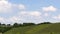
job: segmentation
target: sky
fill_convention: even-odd
[[[28,22],[32,22],[38,24],[36,23],[46,22],[50,22],[54,23],[55,22],[59,22],[60,20],[60,0],[0,0],[0,21],[3,25],[4,22],[4,24],[8,24],[21,23]]]

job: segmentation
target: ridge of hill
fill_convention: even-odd
[[[57,24],[47,24],[37,25],[27,26],[21,27],[13,28],[10,30],[4,33],[5,34],[60,34],[60,24],[58,23],[59,24],[55,23]]]

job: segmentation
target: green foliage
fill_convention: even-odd
[[[53,24],[49,22],[44,22],[39,24],[29,23],[25,23],[21,24],[15,23],[15,24],[11,26],[10,24],[4,25],[6,24],[1,24],[0,27],[0,32],[2,32],[4,34],[60,34],[60,23],[55,23]]]
[[[4,33],[5,32],[11,29],[11,27],[0,27],[0,32]]]
[[[20,25],[18,23],[14,23],[13,26],[14,27],[18,27]]]
[[[42,22],[44,23],[40,23],[37,25],[48,24],[53,24],[49,22]]]
[[[45,24],[41,25],[37,25],[27,26],[21,27],[13,28],[10,30],[4,33],[5,34],[60,34],[60,24]]]
[[[7,33],[12,34],[18,34],[16,33],[23,34],[34,34],[39,31],[51,25],[49,24],[46,24],[42,25],[35,25],[22,27],[14,28],[4,33],[7,34],[9,34]],[[10,32],[11,33],[9,33],[9,32]]]
[[[23,26],[28,26],[35,25],[37,24],[31,23],[23,23]]]

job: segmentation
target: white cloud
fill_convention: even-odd
[[[49,16],[49,14],[47,13],[45,13],[44,16]]]
[[[25,5],[21,4],[17,7],[21,10],[24,9],[25,9]]]
[[[14,4],[7,1],[9,0],[0,0],[0,13],[8,13],[12,12],[14,8],[17,8],[21,10],[26,8],[25,7],[23,4]]]
[[[11,6],[13,5],[6,0],[0,0],[0,13],[5,12],[3,13],[8,12],[10,11],[12,7]]]
[[[52,17],[55,19],[60,19],[60,15],[56,16]]]
[[[20,20],[22,19],[16,16],[14,16],[9,18],[0,17],[0,21],[3,25],[3,23],[6,24],[14,24],[15,22],[20,23],[21,21]]]
[[[40,16],[42,14],[40,12],[36,11],[32,12],[30,12],[30,15],[35,16]]]
[[[0,21],[3,25],[4,22],[4,24],[8,24],[9,22],[10,21],[6,18],[2,17],[0,17]]]
[[[19,13],[19,16],[16,16],[16,15],[15,16],[9,17],[10,18],[0,17],[0,21],[1,23],[5,23],[8,24],[8,23],[13,24],[14,22],[18,22],[19,24],[21,21],[25,22],[23,20],[26,20],[24,16],[26,15],[26,16],[29,16],[29,17],[27,17],[27,19],[30,19],[30,18],[29,18],[30,16],[35,16],[33,17],[34,19],[38,20],[38,18],[40,18],[41,17],[41,12],[38,11],[22,11]],[[15,8],[17,7],[18,9],[22,10],[26,8],[25,5],[22,4],[12,4],[12,3],[8,2],[8,0],[0,0],[0,13],[10,13],[13,10],[14,6]],[[21,17],[21,15],[23,16]],[[31,19],[31,21],[33,20]],[[22,20],[20,21],[20,20]],[[22,18],[23,17],[23,18]]]
[[[3,23],[7,24],[8,22],[8,20],[6,18],[2,17],[0,17],[0,21],[3,25]]]
[[[8,1],[6,0],[0,0],[1,1]]]
[[[18,14],[26,15],[35,16],[41,16],[41,12],[37,11],[28,11],[30,12],[24,11],[22,11],[19,13]]]
[[[18,17],[14,16],[8,19],[10,20],[10,21],[14,23],[15,22],[19,22],[21,19]]]
[[[37,22],[35,21],[39,22],[37,21],[41,19],[41,13],[38,11],[32,11],[34,12],[30,11],[32,12],[22,11],[18,14],[20,15],[16,15],[8,18],[2,17],[0,17],[0,21],[1,23],[10,24],[14,24],[15,22],[19,23],[26,22]],[[22,17],[21,18],[21,16],[22,16]],[[31,17],[32,16],[34,17]],[[38,17],[37,18],[37,16],[38,16]]]
[[[29,12],[23,11],[18,13],[20,16],[20,14],[24,15],[28,13]]]
[[[58,9],[53,6],[49,6],[47,7],[43,7],[42,10],[45,11],[56,11]]]
[[[5,22],[4,18],[2,17],[0,17],[0,22]]]

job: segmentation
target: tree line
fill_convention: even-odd
[[[9,24],[5,25],[7,24],[1,24],[0,22],[0,27],[15,27],[22,26],[26,26],[37,25],[48,24],[53,24],[50,22],[44,22],[42,23],[37,23],[39,24],[31,23],[25,23],[21,24],[15,23],[13,25]]]
[[[25,23],[21,24],[15,23],[13,25],[9,24],[5,25],[7,24],[1,24],[0,22],[0,32],[4,33],[5,32],[11,29],[12,28],[21,27],[30,26],[37,25],[48,24],[52,24],[49,22],[44,22],[42,23],[37,24],[33,23]]]

